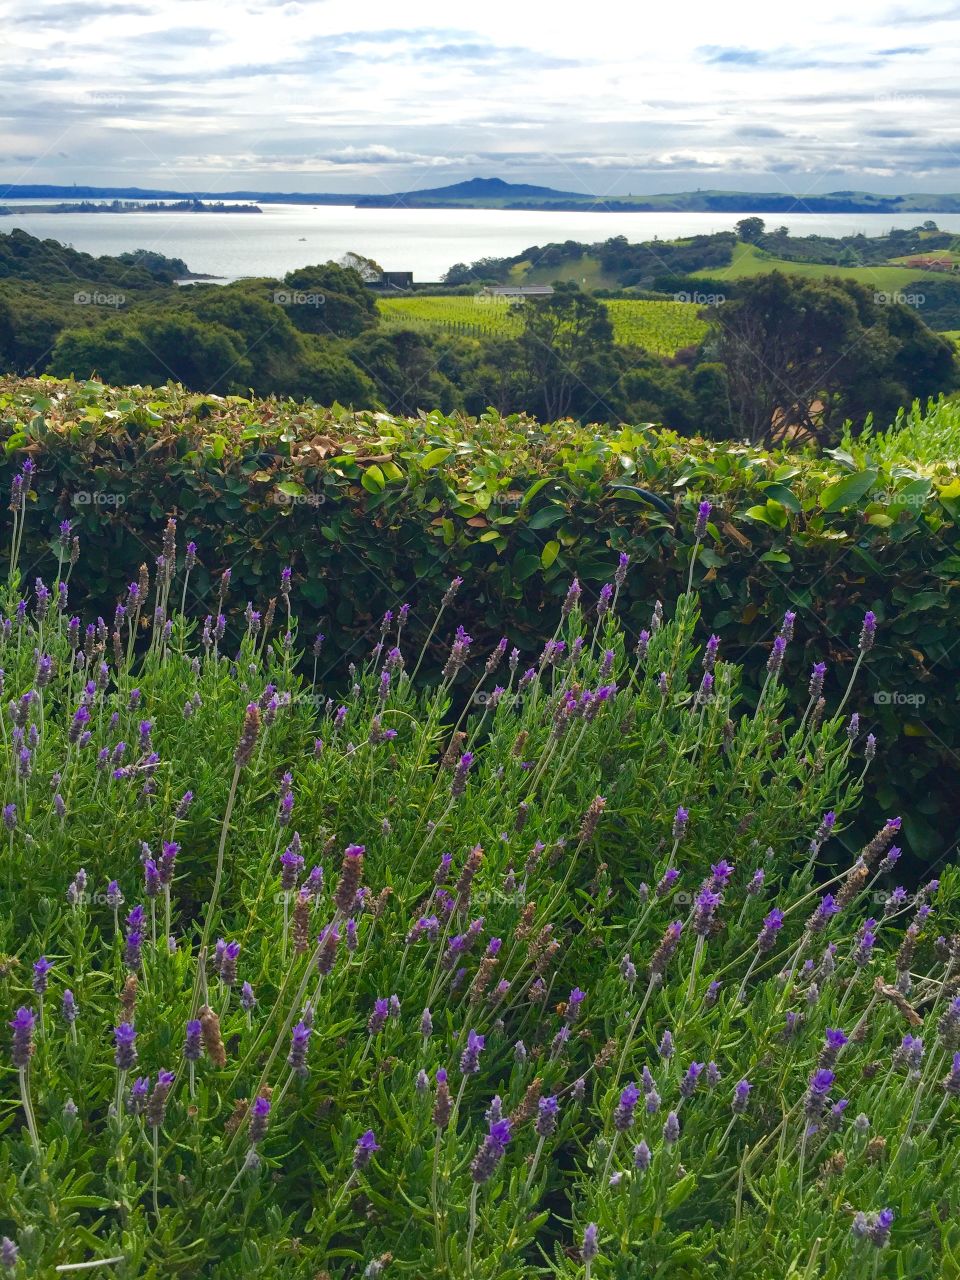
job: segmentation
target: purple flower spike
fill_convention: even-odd
[[[689,810],[679,806],[676,812],[673,824],[672,833],[674,841],[679,841],[684,837],[689,821]]]
[[[53,966],[45,957],[41,956],[33,965],[33,989],[39,995],[43,995],[47,988],[48,979],[48,975]]]
[[[613,1119],[614,1128],[619,1132],[626,1132],[632,1125],[634,1121],[635,1110],[640,1096],[640,1091],[635,1084],[630,1084],[624,1088],[614,1112]]]
[[[133,1067],[137,1061],[136,1038],[137,1032],[131,1023],[122,1023],[114,1029],[115,1047],[114,1057],[117,1068],[124,1071]]]
[[[21,1006],[9,1024],[13,1033],[11,1048],[11,1059],[14,1067],[22,1069],[27,1067],[34,1050],[33,1038],[36,1019],[32,1009]]]
[[[369,1164],[375,1152],[381,1149],[376,1140],[374,1132],[371,1128],[363,1134],[356,1143],[353,1161],[353,1168],[358,1171],[365,1169]]]
[[[307,1049],[312,1029],[307,1023],[301,1020],[293,1028],[291,1034],[291,1046],[287,1061],[294,1072],[302,1078],[306,1077],[308,1070],[306,1063]]]
[[[471,1029],[468,1033],[467,1045],[461,1056],[460,1065],[461,1073],[465,1075],[476,1074],[479,1070],[479,1064],[480,1054],[485,1046],[485,1037]]]
[[[668,1115],[663,1127],[663,1134],[664,1140],[667,1145],[673,1145],[679,1140],[680,1132],[680,1127],[678,1118],[676,1112],[671,1111]]]
[[[864,654],[872,648],[874,643],[877,625],[877,620],[875,615],[872,611],[868,611],[864,617],[859,642],[859,649],[861,654]]]
[[[707,526],[712,509],[712,504],[708,501],[704,500],[699,504],[697,517],[694,528],[694,535],[697,540],[702,539],[707,531]]]
[[[511,1123],[509,1119],[501,1118],[490,1123],[487,1136],[481,1145],[471,1164],[471,1177],[476,1184],[485,1183],[492,1176],[504,1154],[511,1139]]]

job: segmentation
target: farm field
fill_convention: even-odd
[[[706,269],[691,273],[692,278],[725,279],[735,280],[755,277],[776,270],[787,274],[818,278],[837,276],[851,279],[888,291],[902,290],[922,279],[943,279],[945,273],[895,265],[872,265],[860,267],[843,267],[831,264],[795,261],[777,258],[754,245],[741,243],[735,246],[732,261],[727,267]]]
[[[387,325],[446,330],[464,335],[482,337],[518,335],[522,328],[522,306],[497,299],[481,302],[477,296],[464,297],[427,296],[381,300],[378,304],[382,319]],[[638,346],[660,355],[672,355],[680,348],[698,342],[706,331],[706,323],[698,316],[701,309],[697,304],[667,301],[622,299],[605,302],[614,330],[615,341],[622,344]]]

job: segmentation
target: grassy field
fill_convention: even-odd
[[[562,262],[558,265],[537,264],[525,259],[510,268],[510,284],[548,284],[558,280],[574,282],[584,289],[615,289],[621,287],[617,276],[604,273],[600,260],[586,253],[581,259]]]
[[[734,280],[754,277],[777,270],[786,274],[820,278],[836,276],[853,279],[885,291],[901,290],[921,279],[944,279],[944,273],[900,266],[874,265],[859,267],[842,267],[828,264],[791,261],[777,258],[753,245],[740,243],[735,246],[732,263],[724,268],[712,268],[692,273],[693,277],[715,280],[727,278]]]
[[[445,330],[469,336],[516,336],[522,330],[523,306],[496,299],[481,302],[478,297],[451,297],[426,295],[407,298],[383,299],[378,304],[383,321],[386,325]],[[621,344],[638,346],[657,354],[671,355],[681,347],[697,343],[706,332],[706,324],[698,317],[699,308],[696,304],[641,300],[612,300],[605,303],[613,325],[615,340]]]

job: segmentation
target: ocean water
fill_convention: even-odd
[[[742,215],[693,212],[586,213],[464,209],[446,210],[373,209],[342,206],[263,205],[261,214],[126,213],[117,215],[23,212],[0,218],[0,233],[18,226],[40,238],[55,240],[96,256],[144,248],[184,260],[191,271],[231,279],[247,276],[281,277],[294,268],[340,258],[350,250],[374,259],[386,270],[412,270],[416,282],[438,281],[451,265],[490,256],[511,256],[531,246],[570,239],[590,243],[621,235],[633,242],[730,230]],[[824,214],[765,215],[768,227],[786,225],[795,235],[881,234],[892,227],[909,228],[933,215]],[[941,229],[960,232],[960,214],[934,217]],[[7,200],[0,204],[51,203]]]

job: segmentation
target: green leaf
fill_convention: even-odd
[[[560,543],[555,540],[551,540],[544,547],[541,553],[540,560],[542,567],[545,569],[549,568],[554,562],[561,549]]]
[[[762,491],[768,500],[772,499],[778,502],[792,512],[797,513],[801,512],[801,505],[795,494],[785,485],[777,483],[773,483],[762,486]]]
[[[878,474],[875,469],[855,472],[824,488],[820,495],[820,505],[823,511],[832,512],[857,503],[875,484]]]
[[[538,493],[548,484],[550,483],[553,478],[549,476],[539,479],[527,489],[520,504],[524,508],[532,499]]]
[[[424,455],[420,460],[420,466],[424,469],[428,469],[438,465],[447,459],[453,452],[453,448],[436,447]]]
[[[375,464],[364,469],[361,479],[361,484],[368,492],[375,493],[381,492],[385,486],[385,478],[379,466]]]
[[[744,514],[749,518],[766,524],[773,528],[782,529],[786,527],[788,519],[785,507],[779,502],[771,498],[762,506],[754,506],[748,509]]]

